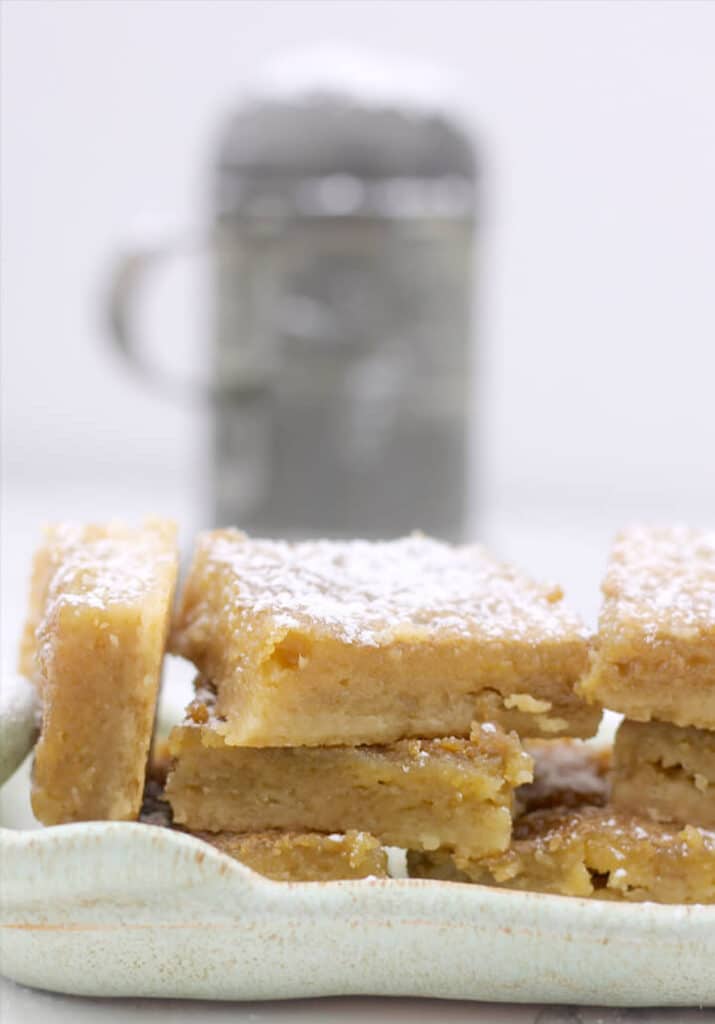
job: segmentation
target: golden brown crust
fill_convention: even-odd
[[[410,853],[408,863],[411,875],[474,882],[508,888],[565,895],[629,901],[648,900],[663,903],[715,903],[715,834],[689,826],[683,828],[664,825],[606,808],[584,806],[579,809],[553,808],[524,815],[515,825],[513,842],[509,850],[495,857],[478,860],[438,851],[434,853]]]
[[[197,832],[193,834],[263,875],[277,881],[315,881],[320,882],[371,877],[387,878],[387,855],[376,838],[364,832],[352,831],[342,834],[326,834],[310,832],[285,832],[274,830],[259,833]]]

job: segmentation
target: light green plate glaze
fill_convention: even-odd
[[[494,1001],[615,1005],[713,1005],[715,996],[715,907],[606,903],[448,883],[404,879],[302,884],[272,883],[192,837],[140,824],[95,823],[31,830],[26,767],[3,788],[0,839],[0,963],[3,974],[21,983],[61,992],[100,996],[146,996],[245,1000],[345,994],[404,995]]]

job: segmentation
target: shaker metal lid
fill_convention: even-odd
[[[256,80],[239,109],[230,118],[221,137],[218,162],[221,170],[251,176],[257,174],[277,177],[351,174],[362,177],[441,177],[453,175],[471,181],[477,172],[472,140],[455,112],[458,104],[450,98],[447,78],[432,68],[398,61],[380,62],[351,51],[325,49],[275,62]]]

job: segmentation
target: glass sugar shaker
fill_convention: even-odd
[[[469,471],[468,447],[473,365],[472,313],[477,164],[473,143],[448,108],[435,100],[426,82],[350,61],[315,62],[268,76],[225,124],[214,167],[211,248],[214,310],[209,359],[213,413],[213,491],[217,524],[237,524],[255,535],[391,537],[418,528],[437,536],[458,540],[464,533]],[[133,352],[126,330],[123,349]]]

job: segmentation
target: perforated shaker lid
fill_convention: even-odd
[[[227,122],[221,141],[218,160],[221,171],[249,177],[258,176],[278,177],[342,175],[346,174],[364,178],[441,178],[451,175],[471,182],[478,174],[472,140],[456,114],[457,104],[450,96],[449,80],[432,68],[398,61],[380,62],[348,50],[325,49],[275,62],[255,81],[242,105]]]

